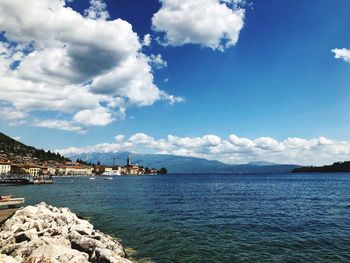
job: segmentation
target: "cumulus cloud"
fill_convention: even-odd
[[[185,98],[176,96],[165,94],[167,93],[162,93],[162,97],[169,102],[170,105],[174,105],[175,103],[179,103],[184,101],[184,99]]]
[[[91,19],[100,20],[107,20],[110,16],[107,10],[107,7],[106,3],[102,0],[90,0],[90,7],[84,11],[84,15],[89,18]]]
[[[117,135],[116,134],[115,139],[117,142],[122,142],[124,140],[125,136],[123,135]]]
[[[244,25],[245,9],[238,7],[239,2],[236,0],[172,0],[160,0],[162,5],[159,11],[155,13],[152,19],[153,29],[164,34],[163,44],[167,45],[180,46],[186,44],[197,44],[217,50],[223,50],[236,44],[238,40],[240,32]]]
[[[27,115],[25,112],[14,109],[16,108],[10,107],[0,107],[0,119],[11,120],[17,120],[25,118]]]
[[[152,54],[150,56],[150,62],[154,65],[155,65],[156,68],[160,69],[166,67],[167,67],[167,62],[162,58],[161,54],[156,55]]]
[[[108,124],[112,122],[113,120],[112,113],[107,110],[106,108],[100,107],[92,110],[83,110],[76,113],[73,118],[77,123],[85,124],[86,125],[90,125],[103,126]]]
[[[336,48],[337,49],[333,49],[332,51],[335,55],[336,60],[337,59],[341,59],[345,61],[346,62],[350,63],[350,50],[344,48],[340,49]]]
[[[122,119],[125,115],[126,108],[133,106],[149,106],[159,100],[167,100],[170,104],[180,100],[174,96],[167,94],[155,85],[152,67],[152,58],[142,53],[142,44],[138,36],[132,29],[132,25],[122,19],[108,20],[109,16],[104,2],[100,0],[91,0],[89,9],[85,10],[85,16],[66,6],[64,0],[38,0],[29,2],[24,0],[2,0],[0,4],[0,32],[3,32],[5,41],[0,42],[0,103],[4,102],[16,111],[26,113],[22,117],[27,119],[31,117],[31,111],[49,111],[72,117],[69,122],[75,126],[107,125],[115,119]]]
[[[243,138],[233,134],[226,139],[215,135],[207,135],[199,137],[181,137],[172,135],[168,135],[166,138],[158,139],[143,133],[136,133],[127,138],[122,135],[115,136],[115,142],[98,144],[81,148],[70,147],[66,149],[56,150],[63,154],[69,156],[82,153],[101,152],[112,152],[125,151],[140,152],[140,148],[144,152],[205,158],[212,160],[219,160],[226,163],[237,164],[260,160],[279,163],[290,163],[306,165],[319,165],[342,160],[348,160],[350,157],[350,142],[346,141],[336,141],[322,137],[310,139],[296,138],[289,138],[279,141],[269,137],[262,137],[254,139]]]
[[[146,34],[144,37],[143,42],[143,46],[150,46],[151,44],[152,39],[151,38],[150,34]]]
[[[86,133],[86,129],[83,128],[83,127],[75,125],[75,124],[69,121],[52,119],[42,119],[44,120],[35,119],[34,121],[33,119],[32,125],[35,127],[39,127],[53,129],[57,129],[67,131],[73,131],[82,134]]]

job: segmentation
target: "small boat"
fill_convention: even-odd
[[[119,176],[122,174],[117,170],[112,170],[114,171],[109,171],[102,173],[102,176]]]
[[[10,200],[12,197],[12,195],[7,195],[5,196],[0,196],[0,202],[2,202]]]
[[[0,207],[1,209],[6,208],[4,209],[11,208],[16,208],[18,204],[19,205],[20,205],[24,204],[25,200],[25,198],[12,198],[12,195],[10,199],[0,199]],[[8,197],[7,195],[6,197]]]
[[[104,177],[104,180],[113,180],[113,178],[111,177]]]
[[[93,177],[88,178],[91,180],[95,180],[97,178]]]

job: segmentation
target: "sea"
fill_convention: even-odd
[[[26,204],[34,204],[44,201],[54,206],[68,207],[74,212],[90,221],[95,227],[119,239],[131,258],[136,262],[265,262],[350,262],[350,174],[277,174],[255,175],[213,174],[172,174],[164,176],[137,176],[115,177],[111,181],[101,177],[94,180],[84,177],[55,178],[55,184],[48,185],[0,186],[0,195],[11,194],[17,197],[26,197]]]

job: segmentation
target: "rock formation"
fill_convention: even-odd
[[[103,263],[132,263],[128,259],[127,261],[125,252],[120,243],[109,236],[95,229],[88,221],[80,219],[67,208],[56,208],[45,203],[41,203],[35,206],[28,206],[17,211],[12,218],[8,219],[0,228],[0,263],[16,263],[20,262],[29,263],[82,263],[86,262]]]

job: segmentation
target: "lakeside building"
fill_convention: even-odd
[[[64,175],[71,175],[75,176],[82,175],[91,176],[93,173],[93,168],[89,166],[74,165],[67,165],[69,166],[64,166],[59,168],[59,174]]]
[[[135,164],[136,165],[128,165],[126,168],[126,173],[130,175],[135,175],[142,174],[142,168],[141,170],[139,166]]]
[[[11,169],[10,174],[24,174],[25,172],[24,168],[22,168],[24,167],[18,164],[11,164]]]
[[[122,167],[121,172],[122,175],[139,175],[144,173],[143,168],[136,164],[132,164],[131,161],[130,155],[128,155],[127,160],[126,166]]]
[[[101,165],[96,165],[98,166],[94,166],[93,174],[94,173],[96,175],[100,175],[104,173],[108,167]]]
[[[24,169],[24,171],[28,174],[32,175],[34,177],[38,176],[41,172],[42,171],[42,167],[35,165],[27,165]]]
[[[11,164],[7,162],[0,162],[0,175],[4,175],[2,174],[6,175],[10,174],[11,170]]]
[[[51,175],[56,175],[56,173],[57,169],[54,167],[47,167],[48,174]]]
[[[105,166],[104,171],[105,172],[112,172],[113,171],[113,167],[109,167]]]
[[[98,165],[93,167],[93,173],[96,175],[107,175],[120,174],[120,168],[117,166],[112,167],[108,166],[100,165]]]
[[[100,175],[105,176],[118,176],[122,175],[121,173],[122,169],[123,168],[118,166],[114,166],[112,167],[106,167],[105,172]]]
[[[107,176],[124,175],[157,175],[160,171],[132,163],[130,156],[127,157],[126,164],[123,166],[115,165],[111,166],[88,164],[84,162],[71,162],[71,161],[62,163],[52,160],[41,161],[36,158],[31,158],[27,156],[21,156],[10,154],[6,154],[0,153],[0,174],[5,175],[30,175],[34,177],[41,176],[52,176],[50,175],[66,176],[70,175],[75,176],[88,176],[97,175],[95,176],[103,175]]]
[[[131,161],[130,155],[127,157],[127,161],[126,166],[122,167],[121,168],[121,175],[146,175],[144,174],[151,175],[156,175],[158,174],[158,170],[157,169],[153,169],[145,168],[144,167],[137,164],[133,164]]]
[[[156,169],[150,169],[147,173],[147,174],[152,175],[157,175],[158,174],[158,170]]]

